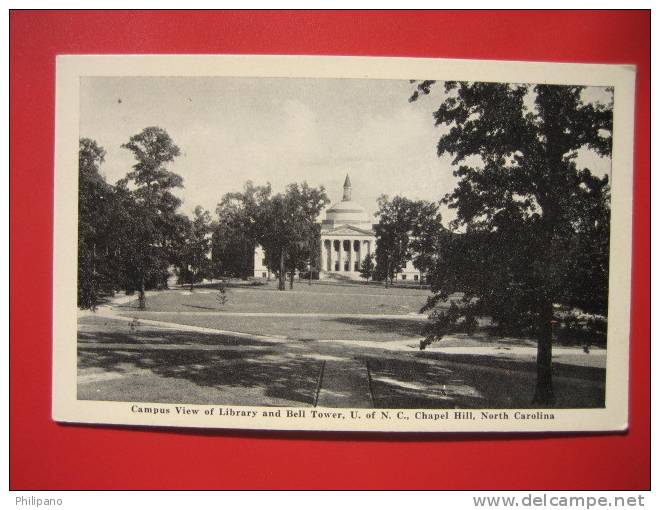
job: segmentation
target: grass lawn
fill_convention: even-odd
[[[299,357],[266,342],[233,338],[222,335],[184,332],[143,325],[136,327],[119,320],[92,316],[79,319],[78,348],[78,399],[90,400],[187,403],[245,405],[312,406],[314,399],[322,362],[310,357]]]
[[[304,282],[295,282],[293,290],[278,291],[274,281],[258,286],[229,284],[226,291],[227,302],[223,304],[219,303],[217,287],[197,287],[192,293],[186,289],[174,289],[153,294],[147,298],[147,311],[169,311],[173,312],[200,311],[296,313],[405,314],[418,313],[430,294],[428,290],[401,288],[385,288],[378,286],[355,284],[341,284],[337,285],[315,282],[311,286]],[[118,311],[132,311],[137,309],[137,298],[127,303],[115,306]]]
[[[186,289],[176,289],[160,292],[147,297],[147,311],[139,311],[135,301],[114,306],[120,315],[228,331],[265,335],[271,334],[299,340],[326,340],[331,339],[384,341],[420,337],[425,320],[417,315],[429,295],[427,290],[402,288],[385,288],[377,286],[354,284],[331,284],[315,282],[311,286],[304,282],[296,282],[293,290],[278,291],[275,282],[254,286],[236,284],[227,288],[227,303],[220,304],[216,287],[200,287],[191,292]],[[317,316],[305,317],[304,314],[342,314],[388,315],[397,318],[354,316]],[[303,314],[299,316],[252,316],[232,315],[241,313]]]
[[[320,396],[329,395],[338,402],[353,402],[353,386],[369,388],[367,400],[356,406],[391,408],[529,408],[535,384],[535,342],[529,339],[492,337],[485,334],[451,335],[422,352],[418,348],[425,319],[417,313],[430,293],[423,289],[378,287],[356,284],[296,283],[293,290],[277,291],[275,282],[260,286],[236,283],[228,287],[226,304],[218,302],[216,286],[199,287],[191,293],[186,289],[175,289],[148,294],[146,311],[138,311],[136,300],[124,299],[114,305],[111,315],[83,313],[79,318],[78,339],[78,399],[240,405],[313,406]],[[605,349],[595,349],[588,355],[578,347],[558,347],[554,354],[554,377],[558,408],[603,407],[605,391]],[[260,337],[243,337],[219,331],[253,334]],[[354,376],[361,383],[342,384]]]
[[[239,338],[224,334],[183,331],[107,317],[89,315],[79,318],[78,347],[78,399],[90,400],[313,407],[321,383],[324,363],[360,365],[369,373],[373,407],[387,408],[529,408],[534,387],[535,371],[534,360],[512,356],[494,356],[420,351],[413,349],[389,351],[355,342],[275,341]],[[555,368],[555,387],[558,399],[557,407],[598,407],[604,404],[604,370],[593,367],[579,367],[556,363]]]
[[[171,313],[156,314],[133,312],[124,315],[141,319],[147,319],[208,328],[261,335],[276,335],[299,340],[326,340],[330,339],[347,340],[362,340],[385,341],[420,337],[424,322],[416,319],[395,320],[382,318],[320,317],[265,317],[200,314],[191,315]]]
[[[440,354],[421,355],[383,358],[375,356],[369,358],[369,368],[372,380],[375,407],[390,408],[394,407],[415,408],[529,408],[533,396],[536,377],[535,363],[512,359],[501,359],[488,356],[455,356]],[[553,384],[557,400],[555,408],[596,408],[605,406],[605,370],[584,367],[580,368],[557,365],[553,371]]]

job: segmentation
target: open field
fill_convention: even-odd
[[[382,349],[372,343],[241,338],[229,335],[185,331],[104,317],[87,316],[80,319],[78,351],[78,399],[209,404],[311,406],[319,403],[324,387],[337,382],[327,380],[331,368],[339,373],[338,379],[354,378],[344,392],[332,391],[335,405],[349,407],[437,408],[491,408],[528,407],[533,392],[535,375],[533,359],[529,354],[518,356],[515,351],[492,352],[475,349],[475,354],[444,352],[440,349],[421,352],[411,346],[401,345],[396,349]],[[588,366],[580,367],[567,363],[555,363],[555,386],[559,407],[598,407],[604,404],[604,370]],[[599,354],[584,355],[595,362],[599,360]]]
[[[226,304],[219,304],[217,288],[211,286],[195,288],[192,293],[184,288],[160,292],[148,298],[147,303],[149,311],[203,311],[299,313],[334,313],[417,314],[429,295],[429,290],[401,288],[386,289],[381,286],[353,284],[333,285],[315,282],[311,286],[304,282],[296,282],[292,290],[278,291],[275,282],[269,282],[263,285],[255,286],[236,284],[228,284],[226,292],[227,300]],[[128,302],[120,306],[117,310],[131,310],[137,308],[136,296]]]
[[[496,338],[483,334],[450,336],[422,351],[418,350],[425,318],[417,313],[429,292],[416,289],[389,289],[360,285],[296,284],[293,291],[278,292],[273,285],[229,287],[227,303],[223,305],[216,299],[217,289],[206,287],[190,292],[181,288],[149,294],[146,311],[138,311],[131,297],[120,297],[114,305],[104,307],[97,313],[82,313],[79,319],[78,350],[78,395],[80,399],[213,404],[291,406],[413,408],[529,408],[535,383],[535,343],[530,339]],[[558,407],[603,407],[606,350],[595,348],[588,354],[577,347],[554,348],[554,379]]]
[[[279,316],[226,315],[222,314],[148,313],[133,312],[125,315],[139,319],[151,319],[185,325],[198,326],[214,329],[236,331],[255,334],[267,334],[302,340],[326,340],[331,339],[380,341],[420,337],[424,321],[417,319],[409,319],[405,317],[398,319],[361,316],[357,317],[343,316],[309,316],[305,315]]]
[[[285,406],[312,405],[321,362],[277,352],[270,343],[243,340],[225,336],[195,333],[143,326],[133,327],[124,322],[106,318],[87,317],[80,321],[78,365],[78,399],[148,402],[196,403],[201,404],[220,403],[250,405],[280,405]]]

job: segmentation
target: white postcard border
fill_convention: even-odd
[[[428,432],[545,432],[568,431],[623,431],[628,427],[629,354],[631,286],[633,152],[635,67],[620,65],[361,57],[198,55],[134,55],[130,56],[64,55],[57,58],[54,203],[53,310],[53,420],[67,422],[246,429]],[[384,79],[423,79],[614,86],[614,127],[612,159],[610,270],[608,324],[608,347],[606,367],[606,407],[601,409],[495,410],[474,410],[471,418],[456,417],[454,413],[467,410],[418,409],[313,409],[318,412],[341,413],[344,418],[316,417],[307,409],[304,417],[287,417],[287,413],[300,413],[303,408],[85,401],[76,399],[77,314],[76,299],[77,263],[77,189],[79,97],[79,79],[83,76],[190,76],[293,77]],[[153,414],[134,412],[132,406],[169,409],[168,413]],[[236,412],[255,411],[255,418],[218,414],[231,409]],[[488,419],[481,416],[481,412],[506,413],[507,419]],[[197,414],[177,414],[176,406],[198,410]],[[266,417],[261,413],[280,409],[282,417]],[[437,415],[435,419],[415,418],[418,412]],[[517,413],[528,416],[540,413],[539,418],[517,418]],[[351,418],[351,411],[358,412],[360,418]]]

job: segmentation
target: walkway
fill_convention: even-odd
[[[428,408],[459,407],[519,407],[528,405],[528,389],[533,388],[535,348],[529,345],[497,343],[483,344],[463,339],[441,341],[420,352],[419,337],[385,340],[377,335],[360,339],[293,339],[284,335],[256,334],[190,324],[186,325],[158,319],[168,314],[173,318],[191,316],[299,318],[337,318],[375,320],[420,321],[421,315],[240,312],[132,312],[132,318],[119,314],[127,312],[111,305],[100,307],[96,313],[81,311],[79,325],[79,398],[162,402],[223,403],[241,405],[315,406],[333,408],[409,407]],[[554,351],[556,389],[566,407],[587,407],[597,405],[603,396],[606,351],[598,348],[585,355],[580,349],[557,347]]]
[[[194,316],[212,316],[245,317],[270,317],[293,318],[344,318],[367,319],[408,320],[426,321],[427,317],[426,315],[414,313],[402,314],[363,314],[341,313],[318,313],[314,312],[308,313],[261,312],[235,312],[213,311],[154,311],[133,309],[131,310],[118,310],[119,313],[125,313],[138,314],[147,316],[152,315],[171,315]]]
[[[368,369],[364,362],[353,359],[325,361],[321,374],[316,405],[320,407],[347,408],[365,408],[374,407],[373,402]]]

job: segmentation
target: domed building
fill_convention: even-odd
[[[342,200],[330,206],[325,213],[325,218],[321,222],[320,241],[321,245],[319,279],[343,279],[360,280],[360,267],[365,257],[369,254],[375,254],[376,240],[374,225],[365,209],[358,203],[352,200],[352,186],[348,173],[344,183]],[[258,245],[255,250],[254,263],[254,278],[270,278],[270,273],[266,265],[263,249]],[[420,277],[419,273],[410,262],[399,272],[394,279],[418,281]]]
[[[367,254],[375,252],[375,235],[373,225],[367,213],[363,207],[351,199],[352,189],[350,178],[347,174],[343,188],[343,197],[341,201],[332,205],[325,213],[325,218],[321,223],[321,236],[320,277],[338,276],[353,279],[359,279],[360,264]]]

